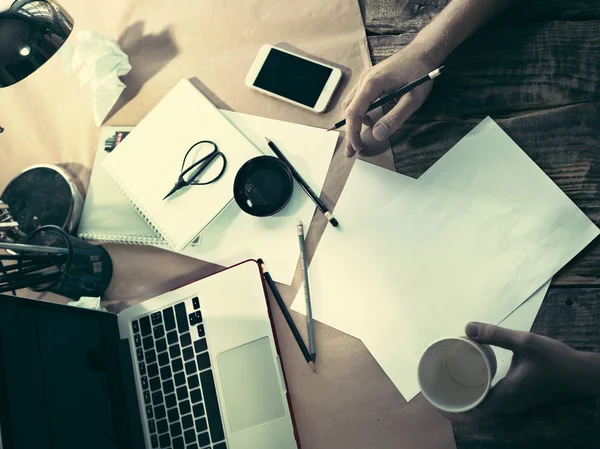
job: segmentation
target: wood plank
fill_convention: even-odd
[[[597,448],[600,441],[600,399],[582,398],[565,404],[549,406],[517,415],[503,417],[475,426],[453,426],[458,449],[534,449]],[[533,327],[534,332],[558,339],[580,350],[600,352],[600,289],[572,288],[567,289],[551,288],[544,302]]]
[[[390,34],[413,33],[420,31],[426,25],[448,4],[449,0],[359,0],[366,30],[371,33],[382,34]],[[560,20],[572,21],[600,19],[600,0],[573,0],[566,2],[562,0],[529,0],[520,2],[497,19],[495,23],[507,23],[537,21]]]
[[[600,224],[600,115],[600,103],[575,105],[520,114],[509,118],[495,118],[498,123],[545,172],[596,224]],[[483,117],[458,118],[450,120],[429,120],[422,118],[410,119],[393,138],[393,151],[397,170],[404,174],[417,178],[474,127]],[[600,238],[596,240],[554,277],[555,284],[600,284]]]

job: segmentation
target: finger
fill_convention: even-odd
[[[356,153],[352,146],[352,145],[347,137],[346,136],[345,143],[345,153],[347,157],[351,157],[355,155]]]
[[[483,402],[473,412],[477,411],[482,417],[488,417],[500,412],[506,411],[506,404],[510,403],[513,398],[513,389],[511,385],[511,381],[507,378],[503,378],[491,389]]]
[[[371,102],[381,94],[380,82],[372,77],[366,79],[361,83],[348,107],[346,109],[347,138],[354,151],[358,152],[362,150],[363,144],[360,135],[362,125],[362,121],[367,112]]]
[[[343,101],[342,106],[344,110],[349,106],[354,97],[359,86],[359,84],[356,84],[347,95]]]
[[[369,127],[373,127],[374,125],[374,121],[368,114],[364,116],[362,122],[363,124]]]
[[[465,330],[467,336],[472,339],[480,343],[497,346],[514,351],[521,350],[530,345],[533,334],[526,332],[517,331],[489,324],[475,322],[471,322],[466,325]]]
[[[410,93],[402,97],[395,106],[390,111],[377,121],[373,131],[373,136],[378,140],[384,140],[401,127],[408,118],[420,107],[421,103],[417,97],[411,93]]]

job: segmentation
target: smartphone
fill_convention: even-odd
[[[264,45],[260,50],[246,78],[246,85],[251,88],[309,110],[320,113],[325,111],[332,98],[334,93],[342,78],[342,73],[340,69],[336,68],[270,45]]]

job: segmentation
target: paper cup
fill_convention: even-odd
[[[481,403],[491,388],[491,382],[496,372],[497,365],[495,355],[489,346],[480,344],[465,337],[461,338],[455,337],[442,339],[434,342],[424,351],[418,366],[418,378],[421,390],[426,399],[438,409],[446,412],[457,413],[465,412],[474,408]]]

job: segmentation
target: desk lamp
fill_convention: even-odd
[[[70,35],[73,28],[73,20],[69,15],[59,4],[52,0],[0,0],[0,88],[8,87],[22,80],[34,72],[53,56]],[[15,240],[22,240],[22,232],[19,232],[17,224],[12,218],[5,204],[0,199],[0,240],[6,238],[6,232]],[[5,130],[0,126],[0,134]]]

